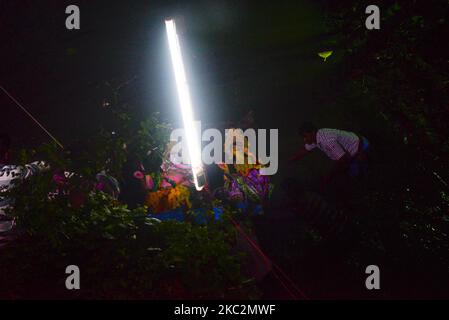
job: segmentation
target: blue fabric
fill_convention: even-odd
[[[362,137],[362,150],[366,152],[367,151],[368,151],[370,143],[369,142],[365,137]]]
[[[264,213],[263,208],[264,207],[260,204],[255,204],[254,207],[251,208],[248,203],[247,201],[241,201],[235,203],[236,208],[241,210],[250,214],[257,215],[261,215]]]
[[[361,172],[366,172],[367,170],[367,166],[366,162],[358,160],[359,159],[355,159],[351,161],[349,168],[349,172],[352,177],[360,176]],[[362,145],[361,143],[361,148],[363,152],[367,152],[369,148],[370,144],[368,140],[364,137],[361,137]]]
[[[243,210],[241,211],[246,211],[246,210],[248,207],[248,203],[245,201],[238,201],[240,202],[236,202],[235,206],[239,209]]]
[[[148,217],[158,219],[162,221],[170,220],[174,220],[182,222],[185,221],[185,217],[182,208],[178,208],[178,209],[173,210],[160,213],[156,214],[149,214]]]
[[[195,208],[197,209],[193,209],[192,211],[194,215],[194,222],[198,224],[203,225],[207,224],[207,221],[206,212],[204,208]]]
[[[223,209],[219,207],[215,207],[213,208],[214,216],[215,220],[220,221],[222,220],[223,210]]]
[[[207,224],[207,219],[206,210],[203,208],[198,208],[191,211],[195,214],[194,218],[194,222],[201,225]],[[212,210],[214,215],[214,219],[217,221],[221,221],[222,219],[223,209],[219,207],[213,207]]]
[[[182,222],[185,221],[185,216],[184,212],[182,208],[180,208],[173,210],[164,212],[156,214],[149,214],[148,217],[158,219],[162,221],[170,220],[174,220]],[[207,219],[206,210],[203,208],[197,208],[192,210],[194,217],[193,221],[198,224],[203,225],[207,224]],[[222,219],[223,209],[219,207],[215,207],[211,210],[213,210],[215,220],[219,221]]]

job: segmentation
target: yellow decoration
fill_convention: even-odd
[[[262,165],[258,164],[234,164],[234,167],[237,172],[242,176],[247,176],[250,170],[253,169],[258,169],[262,168]],[[224,172],[228,174],[230,173],[228,165],[224,163],[222,163],[218,165]],[[227,179],[226,176],[225,179]]]
[[[175,188],[171,188],[161,189],[155,192],[149,192],[145,201],[146,205],[150,208],[152,212],[157,213],[168,211],[178,208],[184,205],[188,208],[191,208],[191,204],[189,199],[190,195],[189,189],[185,186],[181,185],[177,185]]]
[[[237,160],[245,163],[241,164],[235,164],[233,165],[238,174],[242,176],[247,176],[251,169],[260,169],[262,166],[257,162],[257,158],[254,154],[249,151],[249,142],[246,138],[242,136],[242,132],[234,129],[233,133],[226,136],[225,146],[233,143],[233,150],[232,148],[233,155]],[[218,165],[225,173],[229,174],[230,172],[227,164],[223,163]],[[234,138],[235,136],[237,141],[243,141],[244,144],[241,149],[237,148],[236,144],[234,142]],[[255,163],[250,164],[250,159]],[[226,175],[225,177],[226,181],[227,179]],[[242,150],[243,152],[238,151]]]

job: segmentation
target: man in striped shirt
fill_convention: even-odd
[[[324,128],[318,129],[312,124],[307,122],[302,125],[299,130],[304,139],[304,146],[292,157],[288,160],[293,161],[300,160],[310,151],[317,148],[324,152],[331,160],[335,161],[335,165],[329,174],[324,177],[322,183],[322,188],[339,172],[349,168],[351,175],[358,175],[360,168],[360,163],[366,160],[366,153],[370,144],[367,139],[352,132],[341,130]]]

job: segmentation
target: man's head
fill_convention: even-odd
[[[304,142],[307,144],[311,144],[316,143],[316,134],[317,130],[315,126],[311,123],[309,122],[305,122],[300,126],[299,130],[299,134],[304,138]]]
[[[0,163],[7,163],[9,159],[9,153],[11,145],[11,141],[9,135],[8,135],[5,133],[0,133]]]

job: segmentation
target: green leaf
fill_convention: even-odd
[[[325,51],[323,52],[319,52],[318,55],[319,57],[323,58],[324,61],[326,61],[328,57],[330,57],[333,53],[333,51]]]

